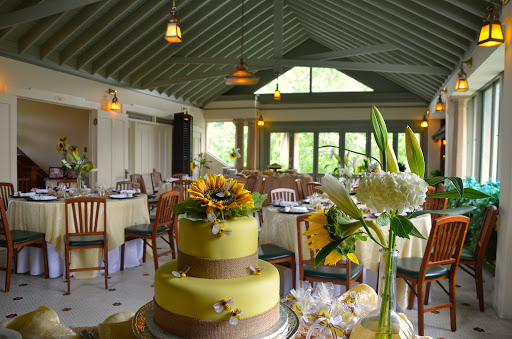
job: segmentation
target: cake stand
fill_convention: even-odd
[[[173,335],[157,326],[153,320],[153,301],[150,301],[139,309],[133,318],[132,325],[133,332],[137,338],[142,339],[183,339],[183,338]],[[283,303],[280,303],[280,318],[278,323],[268,330],[255,336],[249,337],[245,339],[275,338],[283,338],[290,339],[294,337],[299,327],[299,318],[289,306]]]

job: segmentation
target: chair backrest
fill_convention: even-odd
[[[155,218],[154,224],[153,222],[154,227],[157,227],[165,225],[170,226],[174,222],[177,217],[173,211],[171,207],[179,202],[180,193],[175,191],[172,191],[161,194],[159,197]]]
[[[187,173],[176,173],[171,176],[174,178],[182,179],[188,175]]]
[[[0,235],[1,235],[5,236],[6,240],[7,246],[12,247],[13,245],[10,231],[6,214],[6,211],[4,207],[4,202],[2,198],[0,196]]]
[[[305,198],[303,191],[301,179],[295,179],[295,182],[297,197],[300,200],[306,199]]]
[[[119,190],[127,190],[140,189],[140,185],[138,182],[128,181],[120,181],[116,183],[116,189]]]
[[[159,184],[162,180],[162,177],[160,172],[157,172],[155,171],[150,173],[151,181],[152,183],[153,193],[157,193],[159,185]]]
[[[265,186],[266,180],[265,176],[264,178],[263,176],[259,190],[259,193],[262,194],[263,194]]]
[[[475,248],[474,253],[477,254],[477,264],[483,262],[487,248],[497,216],[498,210],[496,206],[490,204],[487,208],[483,223],[480,232]]]
[[[136,181],[139,185],[139,186],[141,193],[148,195],[144,180],[142,176],[141,175],[137,175]]]
[[[462,249],[466,235],[470,218],[458,215],[449,215],[435,219],[431,229],[420,270],[419,277],[424,277],[428,267],[435,266],[452,264],[451,273],[455,272],[459,262]]]
[[[64,184],[66,188],[76,187],[77,185],[77,180],[75,179],[65,179],[67,180],[63,180],[57,181],[57,187],[58,187],[62,184]]]
[[[426,198],[424,205],[423,205],[425,210],[439,210],[446,209],[448,200],[447,198]],[[439,214],[431,214],[431,216],[432,222],[440,216]]]
[[[445,188],[445,185],[443,183],[439,183],[436,187],[435,192],[444,192]]]
[[[177,180],[172,182],[172,185],[173,191],[181,192],[181,201],[184,201],[190,198],[190,194],[187,190],[191,188],[192,181],[190,180]]]
[[[310,216],[307,215],[299,215],[297,218],[297,229],[298,261],[300,276],[303,276],[304,265],[314,265],[314,259],[317,253],[321,249],[313,250],[309,250],[309,258],[306,258],[303,247],[306,241],[310,239],[313,236],[311,235],[304,236],[303,233],[309,230],[310,224],[306,219]],[[328,266],[331,267],[338,267],[346,269],[346,274],[347,280],[351,275],[351,265],[344,260],[340,260],[336,265]],[[324,261],[320,265],[325,266]]]
[[[314,193],[321,194],[324,192],[320,190],[317,187],[321,186],[322,184],[318,182],[310,182],[306,184],[307,192],[308,196],[314,195],[312,194]]]
[[[106,198],[90,197],[80,197],[76,198],[66,199],[65,206],[66,234],[74,233],[79,234],[101,234],[106,235],[107,216],[106,207]],[[99,230],[99,222],[101,214],[103,214],[103,230]],[[70,219],[68,214],[70,209],[72,214],[71,216],[72,225],[69,225]]]
[[[276,188],[278,189],[271,190],[270,194],[271,196],[271,202],[278,201],[285,201],[292,202],[297,201],[296,199],[296,195],[295,190],[287,188]]]
[[[246,180],[244,187],[245,189],[251,191],[249,192],[254,192],[256,187],[256,182],[258,177],[255,175],[249,175]]]
[[[10,183],[6,182],[0,182],[0,197],[3,201],[4,208],[6,211],[8,207],[9,197],[10,195],[11,197],[14,193],[14,185]]]
[[[142,178],[142,175],[140,174],[130,174],[130,181],[135,182],[139,182],[139,178]]]

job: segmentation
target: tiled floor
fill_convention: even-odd
[[[65,295],[66,289],[66,284],[61,278],[53,279],[45,279],[41,276],[31,276],[27,274],[13,274],[10,293],[0,292],[0,322],[4,319],[31,311],[42,305],[50,307],[58,313],[62,323],[68,326],[90,326],[98,324],[113,313],[129,311],[134,313],[143,305],[153,299],[153,283],[154,271],[153,262],[150,260],[141,266],[112,274],[109,280],[109,290],[105,290],[102,276],[91,280],[71,280],[71,295]],[[457,332],[450,332],[449,309],[444,309],[434,313],[426,313],[425,318],[425,334],[435,338],[512,338],[512,320],[503,320],[498,318],[492,307],[492,289],[490,276],[486,276],[485,291],[486,309],[484,313],[479,312],[473,278],[459,270],[457,284],[461,287],[457,287]],[[438,288],[434,290],[432,300],[433,304],[446,302],[447,296]],[[417,330],[417,312],[413,310],[405,310],[407,315]],[[3,290],[4,275],[3,271],[0,275],[0,289]],[[0,252],[0,263],[5,264],[4,252]],[[168,261],[169,257],[160,257],[160,264]]]

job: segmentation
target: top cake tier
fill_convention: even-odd
[[[178,247],[180,252],[190,256],[209,259],[234,259],[246,257],[253,255],[258,252],[258,224],[255,218],[251,217],[241,217],[237,219],[226,221],[222,226],[227,230],[232,232],[229,236],[225,235],[220,237],[212,232],[212,222],[199,222],[186,219],[180,219],[179,226]]]

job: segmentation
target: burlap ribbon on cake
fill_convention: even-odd
[[[229,312],[226,310],[226,321],[216,321],[195,319],[175,314],[159,307],[155,300],[154,302],[154,320],[156,324],[168,332],[178,336],[193,339],[202,339],[206,338],[213,339],[227,339],[248,337],[268,330],[278,322],[280,317],[279,303],[269,310],[259,315],[247,318],[240,319],[237,325],[233,325],[229,324]]]
[[[178,250],[178,270],[183,271],[187,265],[191,267],[187,273],[188,276],[207,279],[230,279],[245,276],[251,274],[250,265],[257,267],[258,265],[258,252],[245,257],[232,259],[212,259],[193,256],[188,255]]]

